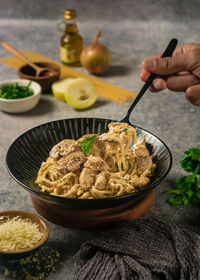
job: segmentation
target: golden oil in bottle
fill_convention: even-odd
[[[65,23],[65,27],[63,36],[61,37],[60,44],[60,60],[64,63],[70,65],[80,65],[80,55],[83,48],[83,40],[81,36],[79,34],[76,22],[76,10],[68,9],[64,12]]]

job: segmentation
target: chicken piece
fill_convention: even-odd
[[[134,188],[139,189],[145,187],[148,183],[149,185],[150,180],[149,178],[141,175],[142,176],[139,176],[135,175],[132,179],[132,186],[133,184]]]
[[[94,141],[92,145],[92,147],[89,154],[91,154],[95,156],[103,157],[105,152],[105,145],[104,141],[99,140],[99,137],[97,136]],[[80,142],[86,138],[86,137],[90,137],[98,134],[86,134],[88,135],[84,135],[77,141]]]
[[[96,189],[100,190],[104,190],[106,186],[106,179],[105,174],[106,173],[102,172],[96,176],[96,178],[95,185]]]
[[[98,157],[96,157],[92,155],[90,155],[87,160],[84,164],[84,167],[86,167],[94,171],[95,172],[107,171],[109,168],[108,164],[102,159]]]
[[[138,143],[133,151],[133,152],[135,159],[137,168],[137,172],[140,176],[142,174],[147,170],[151,170],[153,164],[152,159],[152,158],[149,153],[149,152],[146,147],[146,142],[144,138],[143,140]]]
[[[81,152],[73,152],[69,154],[68,155],[63,157],[57,161],[57,170],[64,174],[66,174],[68,172],[73,172],[77,170],[81,167],[81,163],[82,164],[86,161],[87,157]]]
[[[124,188],[124,194],[128,194],[134,192],[135,189],[133,185],[126,185]]]
[[[77,151],[81,151],[81,145],[77,141],[70,139],[66,139],[53,146],[53,147],[49,153],[50,157],[57,159],[56,160],[63,156],[66,156],[71,153]]]
[[[82,172],[81,172],[79,180],[80,183],[80,187],[81,185],[82,189],[87,190],[91,188],[94,183],[95,179],[95,173],[93,173],[90,169],[86,168],[83,168]]]

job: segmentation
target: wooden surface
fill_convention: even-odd
[[[136,204],[132,202],[127,203],[119,207],[95,210],[76,210],[54,205],[43,201],[31,195],[31,200],[34,207],[38,213],[48,220],[56,224],[66,227],[80,229],[93,229],[106,228],[111,227],[123,222],[128,221],[134,220],[138,218],[144,214],[150,208],[153,203],[154,199],[154,189],[146,196]]]

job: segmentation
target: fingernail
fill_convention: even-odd
[[[155,83],[154,81],[154,87],[158,90],[162,89],[161,88],[160,81],[156,81]]]
[[[145,60],[144,62],[144,66],[150,70],[154,70],[156,67],[156,61],[153,59],[154,60],[150,59],[149,60]]]

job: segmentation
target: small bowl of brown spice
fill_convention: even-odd
[[[52,70],[52,74],[50,75],[44,75],[38,76],[36,75],[36,71],[30,66],[27,64],[26,64],[22,66],[18,69],[18,74],[21,79],[26,79],[34,81],[38,83],[39,83],[42,88],[42,92],[45,92],[51,89],[51,85],[60,78],[60,66],[57,64],[49,62],[35,62],[36,65],[40,67],[46,67]]]

